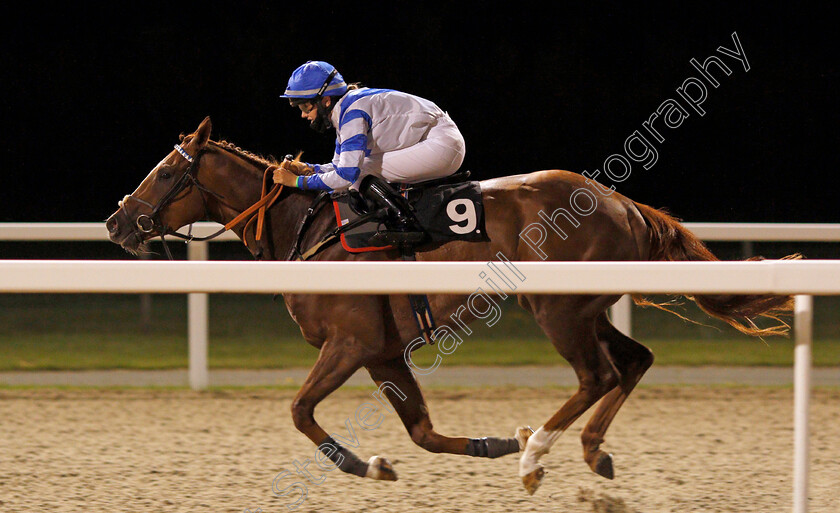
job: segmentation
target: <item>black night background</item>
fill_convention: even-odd
[[[178,140],[179,132],[190,133],[207,114],[213,119],[213,139],[226,139],[255,153],[279,157],[302,149],[308,162],[329,161],[334,137],[315,134],[280,97],[291,71],[307,60],[325,60],[335,65],[347,81],[406,91],[436,101],[458,124],[467,141],[466,168],[478,179],[554,168],[594,172],[611,154],[624,153],[624,143],[667,99],[681,101],[676,89],[689,77],[702,78],[689,61],[717,55],[733,70],[729,76],[711,68],[721,86],[708,88],[703,117],[692,110],[677,129],[660,128],[664,141],[655,144],[659,159],[649,170],[634,161],[631,174],[622,183],[607,182],[632,199],[668,210],[685,221],[748,222],[836,222],[836,175],[838,168],[838,68],[836,26],[839,9],[763,4],[736,7],[724,2],[662,7],[607,3],[578,8],[559,3],[547,5],[397,2],[375,5],[313,3],[296,8],[284,3],[141,3],[103,7],[29,4],[22,13],[4,15],[0,64],[3,75],[0,113],[3,125],[0,222],[104,221]],[[732,33],[736,33],[751,68],[717,51],[719,47],[735,49]]]

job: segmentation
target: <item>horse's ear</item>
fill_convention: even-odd
[[[195,133],[195,140],[196,148],[200,149],[204,147],[207,143],[210,137],[211,130],[212,126],[211,121],[208,115],[200,124],[198,128]]]

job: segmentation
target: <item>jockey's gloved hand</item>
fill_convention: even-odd
[[[310,165],[300,161],[296,160],[284,160],[280,165],[280,167],[286,170],[291,172],[296,175],[301,176],[309,175],[313,173],[314,169]]]

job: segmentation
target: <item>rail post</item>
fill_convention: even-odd
[[[189,381],[190,387],[195,390],[205,389],[209,384],[208,359],[209,318],[208,311],[209,298],[207,293],[189,293],[188,298],[188,341]],[[208,260],[208,242],[191,242],[188,246],[188,260]]]
[[[610,309],[610,316],[612,324],[621,332],[628,337],[632,337],[632,310],[633,304],[632,297],[628,294],[624,294]]]
[[[796,295],[795,300],[795,313],[794,322],[795,338],[794,361],[794,469],[793,513],[806,513],[808,509],[809,443],[810,437],[809,408],[811,388],[812,345],[813,297],[809,295]]]
[[[151,325],[152,296],[148,293],[140,294],[140,309],[141,329],[143,333],[148,333]],[[140,253],[139,258],[143,260],[149,260],[150,258],[149,253]]]

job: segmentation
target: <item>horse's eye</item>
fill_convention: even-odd
[[[159,180],[165,180],[171,178],[171,173],[167,171],[162,171],[158,174]]]

